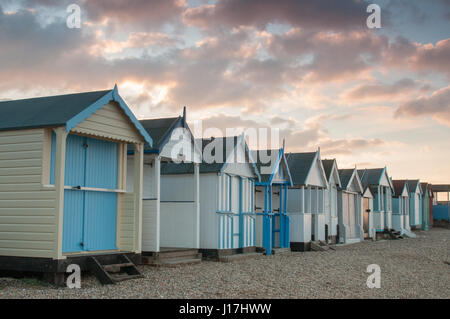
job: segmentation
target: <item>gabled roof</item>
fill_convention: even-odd
[[[420,180],[409,180],[407,181],[409,192],[416,192],[416,190],[418,187],[421,194],[423,193],[422,189],[420,185]]]
[[[338,171],[341,180],[342,188],[347,189],[349,185],[354,172],[354,169],[339,169]]]
[[[433,196],[432,191],[432,185],[429,183],[425,182],[421,182],[420,184],[424,195],[426,191],[427,192],[429,193],[429,196]]]
[[[401,196],[405,188],[406,188],[408,193],[409,193],[408,188],[408,184],[406,180],[392,180],[393,185],[394,189],[394,193],[393,195],[394,197],[398,197]]]
[[[374,190],[373,186],[378,186],[382,180],[383,174],[386,174],[387,179],[392,189],[392,184],[391,180],[388,175],[387,177],[386,167],[382,168],[378,168],[368,169],[358,170],[358,173],[361,180],[362,185],[365,187],[369,186],[372,187],[372,191]]]
[[[231,155],[239,144],[243,143],[246,154],[249,159],[249,163],[253,168],[256,176],[260,179],[260,174],[253,160],[251,160],[251,155],[243,135],[239,136],[196,139],[195,140],[196,145],[202,150],[203,155],[206,147],[208,149],[206,153],[209,153],[210,148],[215,151],[210,155],[214,156],[214,162],[208,163],[208,161],[213,159],[208,159],[208,156],[204,156],[199,166],[200,173],[222,173],[227,163],[233,161],[230,157]],[[174,174],[188,174],[193,173],[193,163],[161,163],[161,174],[165,174],[169,175]],[[222,152],[215,154],[215,152],[218,148],[222,148]],[[216,154],[218,159],[215,159]],[[218,147],[214,147],[215,144]]]
[[[283,148],[279,149],[263,150],[257,150],[251,151],[252,158],[255,162],[259,172],[261,176],[261,183],[271,184],[273,180],[275,174],[278,168],[279,170],[283,163],[286,170],[289,185],[293,185],[292,184],[291,172],[290,174],[288,163],[287,163]]]
[[[373,198],[375,197],[375,193],[371,190],[371,188],[367,186],[366,188],[365,186],[363,193],[362,193],[363,195],[368,191],[372,197]],[[358,175],[359,177],[359,174]]]
[[[328,181],[330,180],[331,173],[334,165],[335,160],[333,159],[323,159],[322,161],[322,165],[323,165],[326,176]]]
[[[116,85],[113,90],[108,90],[70,94],[17,100],[6,101],[0,102],[0,131],[5,130],[12,130],[27,129],[45,127],[51,127],[66,126],[66,131],[68,132],[110,101],[116,101],[121,108],[148,144],[152,145],[152,139],[139,122],[118,93]]]
[[[340,169],[338,170],[341,182],[342,188],[342,189],[347,190],[349,190],[351,186],[354,179],[356,178],[356,182],[361,193],[364,193],[364,188],[362,184],[356,168],[352,168],[354,169]]]
[[[331,177],[334,171],[336,177],[339,187],[342,187],[341,181],[338,170],[337,163],[336,159],[325,159],[321,161],[323,162],[322,163],[325,173],[328,183],[330,183]]]
[[[290,168],[291,173],[293,181],[295,185],[305,185],[310,170],[313,164],[316,157],[316,152],[310,152],[306,153],[287,153],[287,161]]]
[[[315,152],[295,153],[288,153],[286,157],[289,167],[294,185],[306,185],[309,176],[312,168],[316,160],[320,159],[320,150]],[[321,174],[322,174],[326,184],[328,184],[327,178],[322,164],[321,160],[319,161]]]
[[[145,146],[145,151],[151,151],[159,152],[162,148],[169,138],[172,130],[178,126],[182,120],[181,116],[178,117],[170,118],[150,119],[144,120],[139,121],[145,129],[153,138],[153,146],[151,147],[148,145]]]

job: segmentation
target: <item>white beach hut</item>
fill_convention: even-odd
[[[257,167],[251,159],[251,155],[245,141],[244,135],[239,136],[210,138],[195,141],[203,151],[203,161],[199,166],[200,176],[200,250],[204,259],[225,260],[231,255],[246,253],[254,253],[256,249],[256,228],[254,206],[254,194],[255,184],[260,178]],[[162,174],[171,178],[175,184],[193,171],[193,164],[166,164],[162,166]]]
[[[378,233],[383,233],[387,230],[391,230],[392,226],[391,220],[392,214],[392,201],[393,187],[390,179],[387,173],[387,167],[383,168],[357,170],[364,188],[370,187],[370,189],[374,195],[373,224],[374,227]]]
[[[303,251],[311,249],[311,241],[325,241],[325,195],[328,184],[326,176],[320,156],[320,150],[315,152],[305,153],[287,153],[288,166],[292,176],[293,186],[288,189],[288,203],[287,208],[291,223],[290,232],[290,246],[291,250]]]
[[[410,231],[409,212],[410,203],[409,199],[409,195],[408,182],[405,180],[393,180],[392,182],[394,187],[393,202],[392,224],[392,228],[402,233],[406,231]]]
[[[336,243],[338,240],[337,236],[338,222],[338,190],[341,186],[337,164],[336,159],[326,159],[321,161],[324,168],[328,183],[328,187],[325,196],[325,238],[328,243]]]
[[[169,259],[175,257],[179,254],[180,259],[196,259],[200,242],[199,174],[198,166],[201,160],[201,152],[195,144],[194,138],[186,122],[186,111],[184,107],[183,116],[178,117],[141,120],[140,123],[153,138],[153,146],[146,145],[144,149],[143,177],[143,209],[142,240],[143,262],[149,263],[163,264],[174,261]],[[161,165],[168,162],[193,163],[193,169],[191,173],[176,180],[170,177],[161,174]],[[133,151],[129,151],[128,172],[133,171]],[[134,181],[130,175],[127,181],[127,189],[133,189]]]
[[[364,190],[362,185],[356,168],[351,169],[340,169],[339,172],[342,187],[338,193],[339,238],[340,243],[352,243],[364,240],[363,217],[363,204],[362,197]]]

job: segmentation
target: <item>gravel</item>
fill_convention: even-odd
[[[146,278],[126,281],[115,285],[101,286],[95,277],[88,275],[82,275],[82,289],[55,288],[33,279],[22,279],[0,278],[0,298],[450,298],[450,229],[433,228],[430,232],[417,231],[415,239],[394,240],[373,242],[369,241],[352,245],[338,246],[336,251],[318,252],[291,252],[226,263],[208,262],[171,268],[155,268],[147,266],[139,266]],[[381,288],[368,289],[366,282],[369,275],[366,271],[368,264],[378,264],[381,268]]]

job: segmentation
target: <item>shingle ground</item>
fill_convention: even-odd
[[[450,229],[435,228],[427,232],[419,231],[415,233],[419,238],[376,242],[366,241],[362,243],[338,247],[336,251],[324,252],[294,252],[227,263],[210,262],[173,268],[156,268],[145,266],[140,267],[146,278],[123,282],[117,285],[101,286],[95,278],[87,275],[82,276],[82,289],[54,288],[30,279],[0,278],[0,298],[450,298]],[[370,289],[365,285],[368,275],[366,271],[368,264],[378,264],[381,268],[381,289]]]

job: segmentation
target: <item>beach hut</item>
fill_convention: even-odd
[[[445,222],[450,222],[450,184],[440,184],[438,185],[433,185],[432,191],[434,195],[433,198],[433,223],[444,221]]]
[[[406,180],[393,180],[392,182],[394,189],[393,197],[392,202],[393,200],[392,224],[392,228],[402,233],[402,235],[406,231],[410,231],[409,212],[409,208],[410,204],[408,184]]]
[[[434,195],[435,197],[433,190],[433,186],[432,184],[428,184],[428,187],[430,191],[431,197],[430,195],[429,204],[429,222],[430,228],[433,228],[434,224],[433,214],[434,202]]]
[[[62,285],[68,264],[78,264],[82,270],[90,270],[104,283],[113,283],[118,280],[140,276],[133,262],[139,262],[141,252],[142,178],[143,143],[152,144],[152,139],[133,114],[119,94],[116,86],[111,90],[100,91],[0,102],[0,270],[8,270],[44,273],[45,279]],[[135,151],[134,191],[126,192],[126,149],[130,143]],[[113,263],[126,273],[120,278],[109,272]]]
[[[326,159],[322,161],[328,183],[328,187],[325,194],[325,238],[328,243],[336,243],[338,240],[337,236],[338,222],[338,189],[341,188],[341,183],[338,170],[337,163],[335,159]]]
[[[407,180],[410,198],[410,223],[411,229],[417,229],[421,228],[422,222],[422,200],[423,192],[419,180]]]
[[[356,168],[351,169],[340,169],[339,174],[342,186],[338,194],[338,211],[339,233],[339,243],[351,243],[363,241],[364,239],[363,218],[362,205],[363,204],[362,197],[364,190]]]
[[[391,221],[392,213],[392,200],[393,188],[391,180],[388,175],[386,167],[384,168],[379,168],[358,170],[358,171],[363,187],[370,187],[370,189],[374,195],[373,224],[377,232],[382,233],[386,230],[390,230],[392,227]]]
[[[251,159],[251,155],[247,146],[244,135],[227,137],[215,137],[196,140],[196,143],[203,152],[203,160],[199,167],[200,177],[200,250],[204,259],[219,260],[226,260],[231,256],[243,253],[254,253],[256,249],[256,231],[255,214],[253,209],[255,200],[254,195],[255,182],[260,178],[258,170]],[[188,174],[192,174],[194,165],[186,163],[184,164],[168,163],[163,165],[161,169],[163,175],[169,175],[175,183]]]
[[[301,153],[288,153],[287,158],[288,166],[292,176],[293,186],[288,188],[288,199],[287,210],[291,220],[290,235],[290,249],[296,251],[303,251],[311,249],[311,241],[325,241],[325,195],[328,184],[326,176],[320,156],[320,150],[315,152]]]
[[[177,261],[182,262],[187,259],[197,259],[200,233],[199,180],[199,164],[201,160],[201,151],[196,145],[190,129],[186,122],[186,108],[184,108],[182,116],[167,118],[141,120],[140,123],[153,138],[153,146],[145,145],[144,152],[143,179],[143,208],[142,239],[143,263],[159,264],[172,263],[176,257]],[[165,163],[193,163],[193,169],[192,173],[175,178],[161,174],[161,166]],[[131,149],[128,153],[129,160],[128,171],[134,171],[133,161],[134,153]],[[133,189],[134,181],[133,176],[129,175],[127,182],[127,189]]]
[[[432,214],[432,204],[430,206],[430,202],[432,203],[432,195],[433,197],[432,191],[431,184],[427,183],[420,183],[422,191],[422,230],[429,230],[431,226],[430,219],[430,214]]]
[[[292,186],[292,182],[283,147],[279,149],[252,151],[252,156],[260,173],[261,179],[255,183],[255,200],[256,226],[256,246],[264,248],[266,254],[271,255],[273,248],[289,248],[290,242],[289,236],[290,226],[290,219],[287,213],[287,194],[288,186]]]
[[[364,238],[367,239],[371,238],[375,240],[376,234],[376,229],[374,228],[373,215],[373,209],[374,195],[369,187],[365,187],[362,197],[363,217],[363,224]],[[357,174],[361,177],[359,169]]]

